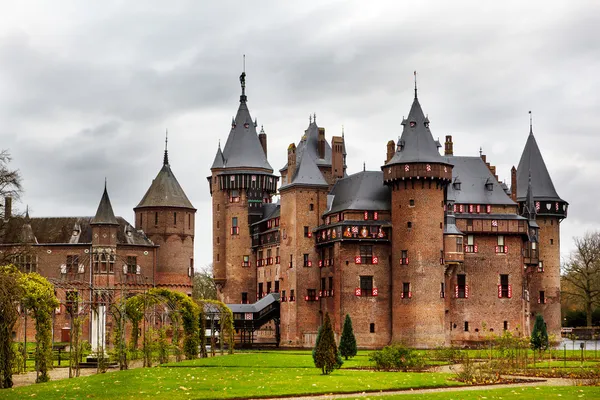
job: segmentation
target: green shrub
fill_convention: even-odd
[[[356,356],[357,352],[357,345],[355,336],[353,331],[352,322],[350,316],[346,314],[345,320],[341,337],[340,342],[339,348],[341,356],[345,357],[346,361],[350,357]]]
[[[425,361],[421,354],[416,351],[401,344],[394,344],[385,347],[381,350],[371,353],[369,358],[374,364],[375,369],[388,371],[393,370],[399,371],[418,370],[424,369]]]
[[[331,322],[328,313],[326,313],[324,323],[316,343],[313,356],[316,367],[321,369],[323,374],[327,375],[337,368],[341,368],[342,362],[341,357],[338,351]]]

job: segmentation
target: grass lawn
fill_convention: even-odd
[[[578,399],[596,399],[600,398],[600,387],[580,387],[576,386],[556,387],[547,386],[543,387],[528,386],[503,389],[476,390],[470,391],[443,392],[420,394],[405,395],[383,396],[369,396],[368,399],[393,400],[419,399],[436,400],[460,400],[503,399],[505,400],[518,399],[522,400],[527,399],[559,399],[563,400]]]
[[[18,399],[34,397],[42,399],[129,399],[166,398],[170,400],[189,399],[238,398],[299,394],[317,394],[337,392],[357,392],[361,391],[456,386],[463,384],[452,380],[452,374],[428,373],[376,372],[345,369],[334,371],[330,376],[323,376],[313,365],[310,351],[272,351],[236,354],[169,364],[157,368],[137,369],[58,381],[1,391],[0,399]],[[345,363],[345,367],[356,367],[368,362],[368,352],[361,352],[356,358]]]

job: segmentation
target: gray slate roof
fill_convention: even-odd
[[[257,302],[253,304],[227,304],[227,307],[229,307],[233,313],[254,313],[258,312],[273,303],[279,301],[280,297],[279,293],[272,293],[261,299]]]
[[[533,196],[535,200],[563,201],[559,196],[556,191],[534,136],[531,129],[527,141],[517,168],[517,201],[526,201],[529,175],[531,173]]]
[[[446,163],[446,160],[439,154],[438,147],[428,127],[429,121],[425,116],[423,112],[417,97],[415,97],[407,119],[402,120],[403,130],[396,153],[386,165],[421,162],[442,163]],[[415,126],[411,127],[412,122]],[[405,145],[400,146],[401,142]]]
[[[165,163],[154,180],[144,196],[136,208],[149,207],[173,207],[195,209],[187,197],[185,193],[172,172],[170,165]]]
[[[222,151],[219,143],[218,149],[213,162],[211,169],[219,168],[223,168],[224,166],[224,160]]]
[[[37,243],[41,245],[48,244],[90,244],[92,241],[92,221],[93,217],[88,216],[84,217],[36,217],[29,219],[18,217],[12,218],[8,221],[5,234],[0,237],[0,244],[10,244],[23,243],[22,231],[26,230],[30,231],[34,236]],[[135,245],[154,246],[153,242],[148,239],[143,232],[137,230],[122,217],[116,217],[115,219],[118,226],[117,231],[117,244],[122,245],[130,244]]]
[[[223,165],[219,167],[218,157],[220,149],[215,157],[216,167],[214,162],[212,168],[238,168],[242,167],[253,168],[262,168],[272,172],[273,170],[269,163],[258,138],[255,125],[251,117],[245,100],[245,96],[243,96],[226,143],[222,153]]]
[[[115,217],[113,210],[107,191],[106,184],[104,190],[104,191],[95,216],[90,223],[94,224],[113,225],[117,225],[118,223]]]
[[[329,186],[319,168],[320,165],[331,165],[331,147],[325,139],[325,147],[324,158],[319,158],[318,147],[319,126],[312,120],[296,149],[296,169],[294,175],[288,178],[287,182],[281,188],[291,185],[308,185]],[[287,164],[283,169],[284,171],[287,167]]]
[[[458,156],[445,156],[443,161],[453,165],[452,178],[452,182],[455,182],[457,178],[461,183],[461,190],[455,190],[453,184],[448,185],[448,200],[452,200],[457,203],[468,204],[483,204],[514,205],[516,204],[506,193],[500,184],[492,174],[487,166],[480,157]],[[488,191],[485,185],[487,181],[492,183],[492,191]]]
[[[376,210],[390,210],[390,192],[389,187],[383,184],[383,171],[362,171],[338,180],[330,192],[330,195],[334,196],[331,204],[331,208],[325,214],[335,213],[346,210],[363,210],[367,211]]]

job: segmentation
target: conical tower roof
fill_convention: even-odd
[[[239,77],[242,85],[242,94],[240,97],[240,104],[236,116],[232,122],[232,127],[225,145],[222,152],[223,166],[215,166],[213,162],[213,168],[258,168],[267,170],[273,172],[261,145],[256,130],[256,125],[251,116],[247,104],[247,97],[245,94],[245,72]]]
[[[166,149],[163,164],[161,169],[144,196],[140,202],[135,208],[150,207],[173,207],[195,209],[187,197],[184,191],[174,175],[168,162],[168,153]]]
[[[102,225],[118,225],[118,222],[114,214],[107,190],[106,183],[105,184],[104,191],[99,205],[96,213],[94,217],[91,222],[91,224]]]
[[[222,168],[224,167],[224,160],[222,151],[219,142],[218,150],[212,165],[211,169]]]
[[[402,121],[403,130],[396,153],[386,165],[410,163],[440,163],[447,164],[446,160],[439,154],[436,142],[433,137],[429,128],[429,121],[423,112],[417,96],[417,91],[415,86],[415,97],[407,118]]]
[[[531,174],[531,186],[534,200],[563,201],[559,196],[556,191],[534,136],[531,127],[530,132],[520,160],[517,169],[517,201],[526,201],[529,184],[529,174]]]

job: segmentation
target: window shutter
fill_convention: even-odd
[[[512,298],[512,285],[509,284],[508,287],[508,298]]]
[[[364,214],[364,220],[368,220],[368,211],[365,211]]]
[[[356,288],[355,291],[355,296],[361,296],[362,292],[361,293],[361,288]]]
[[[378,258],[377,256],[373,256],[372,261],[373,264],[378,264]]]
[[[502,285],[498,285],[498,298],[501,298],[502,296]]]
[[[491,205],[486,205],[486,213],[489,213],[487,214],[491,213]]]
[[[474,246],[474,252],[477,253],[478,251],[478,246],[476,243]]]
[[[401,292],[401,297],[402,299],[406,296],[404,296],[404,292]]]
[[[499,246],[495,246],[495,252],[498,253],[499,253]]]
[[[308,268],[309,267],[312,267],[312,262],[310,259],[307,263]]]
[[[465,298],[469,298],[469,286],[467,285],[465,285]]]
[[[459,298],[459,286],[457,285],[455,285],[455,298]]]
[[[126,270],[128,269],[127,265],[124,264],[123,267],[123,274],[127,274],[128,271]]]
[[[408,293],[408,298],[412,298],[412,293],[410,290]]]
[[[506,244],[504,247],[504,253],[508,253],[508,247]]]
[[[318,266],[321,267],[323,267],[323,260],[319,260],[318,262]]]
[[[67,270],[66,264],[61,264],[60,267],[60,273],[62,274],[66,274]]]
[[[78,267],[78,273],[82,274],[83,273],[85,272],[85,265],[83,264],[79,264]]]
[[[355,264],[361,264],[362,262],[361,256],[355,256]]]
[[[320,290],[319,293],[319,297],[322,297],[323,295],[323,291]]]
[[[141,274],[141,267],[138,265],[136,265],[136,273],[137,275]]]
[[[378,213],[376,210],[374,213],[374,220],[378,220]]]
[[[378,290],[377,288],[373,288],[372,291],[372,296],[378,296]]]

